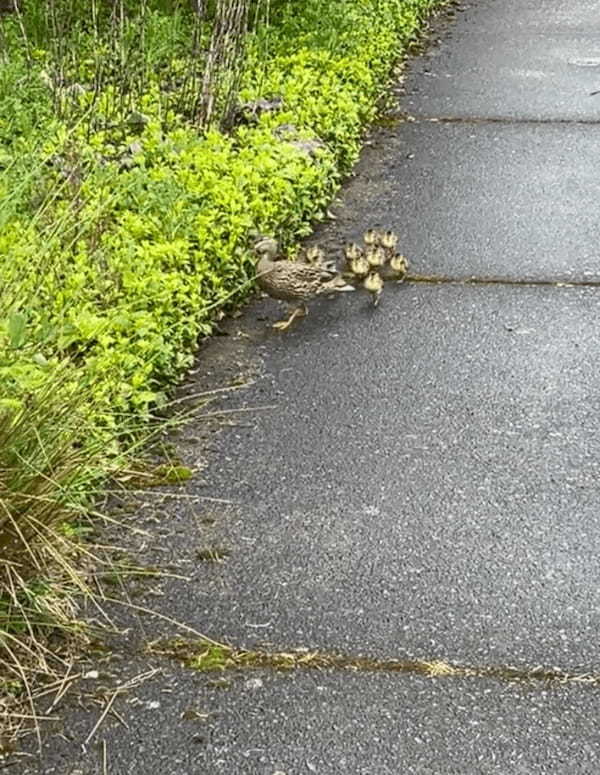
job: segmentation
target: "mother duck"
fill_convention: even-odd
[[[254,249],[259,257],[257,268],[257,282],[260,288],[270,296],[291,303],[298,302],[288,319],[274,323],[272,327],[282,330],[287,329],[296,317],[308,315],[306,302],[317,295],[356,290],[353,286],[346,283],[338,271],[334,261],[319,260],[315,263],[306,263],[288,260],[281,255],[278,242],[270,237],[261,237],[254,243]]]

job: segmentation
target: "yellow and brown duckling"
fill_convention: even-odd
[[[362,249],[355,243],[347,243],[344,248],[345,264],[345,271],[343,276],[350,282],[362,281],[369,270],[369,265],[364,254]]]
[[[380,243],[386,252],[391,256],[396,249],[398,244],[398,235],[391,230],[388,230],[382,234]]]
[[[361,255],[349,260],[348,267],[351,279],[358,280],[364,279],[369,272],[371,268],[366,256],[359,254]]]
[[[356,290],[353,286],[346,283],[337,270],[325,267],[318,263],[314,264],[303,263],[299,261],[290,261],[281,255],[277,241],[269,237],[261,237],[254,243],[254,250],[259,256],[256,279],[259,287],[271,297],[297,304],[288,319],[274,323],[273,327],[283,330],[287,329],[296,317],[308,314],[306,302],[317,295]]]
[[[320,264],[326,260],[325,251],[318,245],[312,245],[307,247],[304,254],[305,262],[309,264]]]
[[[344,254],[347,262],[354,260],[363,256],[363,252],[359,245],[351,242],[346,244],[344,248]]]
[[[381,234],[377,229],[371,228],[364,233],[363,238],[364,244],[368,247],[374,247],[379,245],[381,240]]]
[[[365,255],[369,265],[373,268],[377,268],[381,267],[385,264],[386,260],[386,255],[384,249],[378,245],[373,246],[369,246],[366,250]]]
[[[363,282],[363,287],[371,294],[373,302],[373,306],[377,306],[384,286],[384,281],[377,269],[371,269],[366,276]]]
[[[398,283],[403,282],[406,277],[408,269],[408,262],[405,256],[399,253],[394,252],[389,261],[383,268],[383,274],[384,280],[396,281]]]
[[[317,245],[307,247],[303,254],[303,259],[306,264],[317,266],[333,274],[337,273],[337,263],[335,259],[327,256],[323,248]]]

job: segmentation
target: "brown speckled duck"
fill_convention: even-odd
[[[288,260],[281,255],[277,241],[269,237],[261,237],[254,245],[255,252],[260,256],[257,266],[257,282],[260,288],[270,296],[288,302],[300,302],[287,320],[276,322],[273,327],[283,330],[287,329],[296,317],[308,314],[306,302],[317,295],[348,291],[353,291],[354,287],[345,282],[336,269],[317,263],[311,264]]]

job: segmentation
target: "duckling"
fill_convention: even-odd
[[[383,266],[385,262],[386,257],[385,252],[382,247],[378,246],[370,246],[367,250],[365,254],[368,262],[371,267],[375,268]]]
[[[379,242],[379,236],[377,230],[371,228],[366,231],[363,236],[363,241],[367,247],[376,246]]]
[[[308,264],[317,266],[333,274],[337,274],[337,263],[335,259],[327,257],[324,249],[317,245],[312,245],[307,248],[304,254],[304,261]]]
[[[258,236],[254,242],[253,247],[255,253],[262,257],[265,255],[274,261],[280,254],[280,247],[278,241],[271,237],[263,236]]]
[[[379,272],[375,269],[371,269],[363,281],[363,286],[372,296],[373,302],[373,306],[377,306],[384,286],[384,282]]]
[[[398,244],[398,235],[391,230],[387,230],[381,237],[381,245],[387,252],[391,252],[395,250]]]
[[[366,257],[361,254],[350,260],[348,266],[352,279],[356,279],[363,280],[370,271],[370,264]]]
[[[363,252],[359,246],[355,243],[347,243],[344,248],[344,253],[345,257],[348,262],[363,256]]]
[[[334,292],[355,291],[354,286],[346,284],[337,271],[332,271],[317,265],[306,264],[285,259],[279,252],[279,246],[276,240],[268,237],[259,239],[253,247],[260,257],[257,266],[257,285],[271,297],[288,302],[300,302],[286,321],[277,321],[273,326],[281,331],[287,329],[296,317],[309,314],[305,302],[317,295]]]
[[[321,264],[325,259],[325,252],[320,246],[316,245],[310,245],[306,250],[305,255],[306,263],[311,264]]]
[[[363,250],[355,243],[348,243],[344,246],[345,266],[345,270],[343,276],[351,282],[356,280],[360,280],[364,278],[368,272],[368,265]]]
[[[408,262],[405,256],[396,252],[394,252],[389,261],[384,268],[383,276],[385,280],[394,280],[398,283],[404,282],[408,269]]]

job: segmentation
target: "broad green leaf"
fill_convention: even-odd
[[[15,311],[10,314],[7,323],[7,331],[11,348],[15,349],[19,348],[25,343],[26,326],[27,320],[25,315],[21,312]]]

